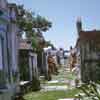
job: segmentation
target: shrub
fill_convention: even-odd
[[[79,97],[84,99],[82,100],[86,100],[86,99],[83,98],[88,98],[87,100],[96,100],[100,100],[100,84],[93,82],[88,83],[90,84],[83,84],[79,87],[78,88],[83,91],[83,92],[85,95],[84,97],[80,94],[79,96],[81,96]]]
[[[31,91],[37,91],[41,89],[40,84],[39,78],[38,80],[35,76],[33,76],[31,89],[33,90]]]

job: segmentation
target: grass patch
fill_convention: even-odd
[[[77,77],[74,75],[73,75],[70,71],[68,74],[67,72],[67,79],[69,80],[73,80]]]
[[[71,89],[73,90],[61,91],[54,91],[42,92],[38,91],[40,92],[33,92],[25,95],[24,98],[26,100],[56,100],[62,98],[74,98],[75,94],[76,94],[80,91],[77,89]]]

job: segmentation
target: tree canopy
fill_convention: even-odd
[[[25,9],[24,8],[23,6],[18,6],[18,10],[20,11],[20,15],[18,17],[17,23],[20,29],[20,30],[25,32],[27,37],[32,39],[32,45],[33,47],[37,47],[38,43],[37,44],[38,40],[37,42],[38,37],[42,37],[43,36],[42,33],[48,31],[50,27],[51,28],[52,27],[52,23],[46,19],[46,18],[39,15],[36,15],[36,14]]]

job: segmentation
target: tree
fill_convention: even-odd
[[[20,11],[22,14],[20,14],[20,16],[18,18],[17,22],[19,26],[22,30],[27,31],[33,32],[34,31],[41,32],[45,32],[50,29],[48,28],[51,28],[52,24],[51,22],[46,19],[46,18],[39,15],[34,16],[36,15],[34,14],[31,12],[30,12],[23,8],[23,6],[19,6],[18,10],[19,9],[23,11],[22,12]]]
[[[42,17],[39,15],[38,14],[35,18],[33,15],[33,28],[35,28],[39,31],[44,32],[46,32],[50,27],[51,29],[52,23],[47,20],[46,18]]]
[[[44,38],[42,34],[42,32],[45,32],[49,30],[49,27],[50,29],[52,25],[53,24],[44,17],[39,16],[41,15],[36,15],[31,12],[27,11],[29,10],[24,9],[24,7],[22,6],[18,6],[18,9],[20,13],[17,19],[17,23],[21,31],[22,34],[24,32],[25,33],[27,38],[31,40],[33,49],[35,48],[37,52],[37,56],[38,55],[40,59],[39,59],[40,61],[42,57],[42,53],[43,49],[41,45],[42,43],[42,46],[45,42]],[[32,83],[32,90],[36,90],[40,89],[40,83],[38,79],[35,79],[37,78],[33,76]]]
[[[26,33],[27,38],[30,38],[32,41],[32,46],[36,48],[39,48],[38,44],[39,46],[39,38],[38,40],[39,36],[41,38],[42,37],[43,38],[42,32],[45,32],[49,30],[50,27],[51,29],[52,23],[51,22],[46,19],[46,18],[39,15],[36,15],[32,13],[34,12],[30,12],[23,8],[23,6],[18,6],[18,8],[22,14],[20,14],[20,16],[18,18],[17,22],[19,26],[20,29]]]

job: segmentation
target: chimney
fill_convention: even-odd
[[[82,25],[81,18],[80,16],[77,20],[76,26],[77,28],[77,32],[79,36],[80,31],[82,31]]]

